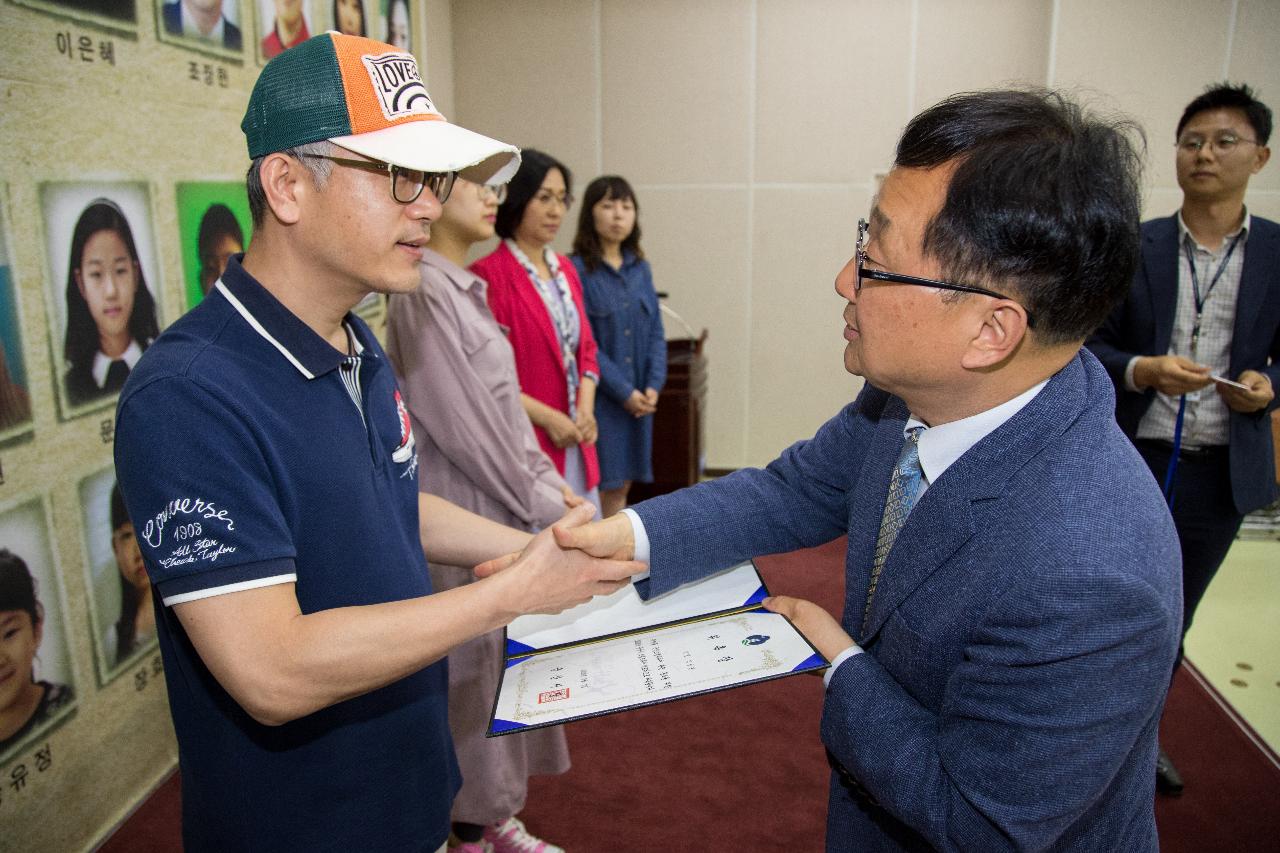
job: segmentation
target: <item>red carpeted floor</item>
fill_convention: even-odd
[[[565,776],[534,778],[523,816],[531,830],[575,853],[646,853],[658,850],[721,853],[822,850],[828,771],[817,731],[822,697],[821,679],[809,676],[796,677],[572,724],[567,729],[574,766]],[[1182,798],[1157,797],[1156,814],[1164,853],[1245,853],[1280,850],[1280,762],[1242,727],[1190,669],[1184,669],[1175,680],[1162,729],[1162,741],[1188,781]],[[758,561],[771,591],[808,597],[838,614],[843,601],[842,539],[822,547]],[[101,849],[113,853],[163,853],[180,850],[179,787],[176,776],[160,788]]]
[[[1184,778],[1187,787],[1180,797],[1156,797],[1156,818],[1164,853],[1280,853],[1280,758],[1235,713],[1191,664],[1185,660],[1172,685],[1161,727],[1161,742]]]

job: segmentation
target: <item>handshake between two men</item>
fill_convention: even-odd
[[[648,548],[637,556],[635,516],[620,512],[602,521],[592,521],[594,506],[584,504],[569,509],[560,521],[533,537],[523,550],[489,560],[476,566],[476,577],[485,578],[508,574],[513,582],[518,573],[525,613],[556,613],[587,602],[594,596],[611,594],[648,574]],[[761,602],[765,608],[788,618],[829,662],[856,644],[832,615],[813,602],[783,595],[774,595]],[[566,585],[566,572],[572,572],[571,579]],[[527,566],[525,572],[508,571]]]

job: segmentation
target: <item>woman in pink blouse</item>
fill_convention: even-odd
[[[481,186],[459,178],[432,229],[430,244],[423,257],[419,290],[389,297],[386,349],[396,371],[417,442],[421,488],[481,515],[510,526],[532,531],[556,522],[567,508],[580,502],[538,444],[522,404],[512,349],[486,303],[486,281],[462,268],[470,245],[493,236],[495,215],[506,188]],[[464,779],[452,810],[454,851],[477,853],[484,850],[557,852],[561,849],[530,835],[515,815],[524,808],[529,775],[563,773],[570,765],[563,731],[556,726],[495,738],[484,737],[501,670],[503,631],[496,630],[452,650],[449,657],[449,721]],[[432,564],[430,569],[433,586],[438,592],[474,581],[471,568]]]

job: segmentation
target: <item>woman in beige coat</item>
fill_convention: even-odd
[[[386,350],[396,370],[418,447],[421,488],[495,521],[531,531],[550,525],[581,499],[574,495],[538,444],[522,403],[512,349],[486,304],[486,282],[463,268],[469,246],[493,236],[495,214],[505,187],[484,187],[458,178],[437,222],[421,265],[422,282],[417,292],[389,297]],[[488,739],[484,736],[502,668],[502,630],[497,630],[454,649],[449,656],[449,720],[464,781],[453,807],[451,848],[463,853],[493,850],[503,853],[562,853],[561,849],[529,835],[515,815],[524,807],[529,775],[565,772],[570,764],[563,730],[553,727]],[[431,564],[431,580],[437,591],[473,582],[472,568]]]

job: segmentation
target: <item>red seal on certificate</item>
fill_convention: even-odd
[[[542,704],[552,702],[568,699],[570,694],[570,689],[566,687],[552,690],[540,693],[537,700],[538,704]]]

